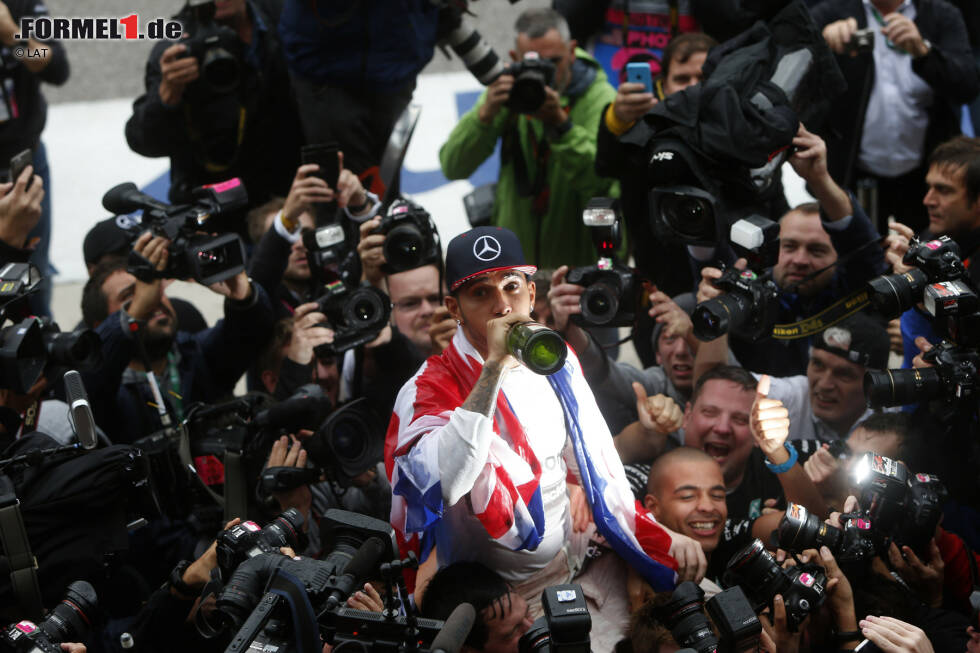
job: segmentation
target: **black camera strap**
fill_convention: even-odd
[[[13,593],[21,609],[25,610],[28,618],[37,621],[43,617],[43,607],[37,573],[37,562],[31,549],[15,489],[12,480],[4,474],[0,474],[0,536],[6,556]]]

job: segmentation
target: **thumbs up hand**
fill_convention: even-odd
[[[788,436],[790,423],[788,412],[779,399],[772,399],[768,397],[771,382],[769,375],[763,375],[759,380],[750,420],[750,428],[756,443],[773,464],[779,464],[787,459],[788,455],[783,445]]]
[[[683,422],[683,411],[673,399],[663,394],[659,394],[648,398],[644,387],[637,381],[632,384],[637,400],[637,410],[640,423],[649,431],[653,431],[662,434],[669,434],[680,428]]]

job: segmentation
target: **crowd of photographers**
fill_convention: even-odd
[[[823,0],[812,2],[564,2],[520,14],[509,65],[482,39],[463,3],[416,0],[391,5],[292,0],[189,1],[179,14],[185,38],[154,47],[125,134],[134,152],[171,159],[169,204],[122,182],[103,196],[110,217],[93,226],[81,246],[89,277],[80,298],[82,325],[59,325],[48,316],[50,215],[39,80],[61,84],[68,77],[64,48],[52,48],[44,65],[15,58],[12,26],[45,7],[0,2],[0,138],[11,164],[0,190],[0,609],[0,649],[15,651],[325,651],[332,649],[509,652],[552,651],[980,651],[980,139],[959,135],[959,113],[980,93],[977,17],[943,0]],[[449,47],[487,88],[438,150],[445,177],[465,180],[500,146],[500,178],[463,202],[472,228],[444,242],[429,211],[399,192],[398,171],[414,126],[411,94],[436,45]],[[209,325],[195,305],[166,294],[171,279],[195,280],[223,298],[223,318]],[[792,168],[815,201],[788,206],[780,171]],[[627,362],[624,334],[638,355]]]

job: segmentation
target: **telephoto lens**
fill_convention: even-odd
[[[699,653],[714,653],[718,647],[718,640],[710,625],[703,609],[704,591],[691,581],[684,581],[676,587],[669,602],[661,606],[658,611],[661,620],[670,631],[679,646],[692,648]]]
[[[828,524],[799,504],[790,503],[778,527],[778,535],[779,547],[786,550],[797,552],[809,549],[818,549],[825,544],[836,556],[839,552],[843,537],[843,531]]]
[[[906,273],[880,276],[869,281],[870,299],[874,309],[889,319],[896,318],[922,300],[924,290],[929,281],[926,273],[914,267]]]
[[[561,335],[555,331],[533,321],[529,321],[516,324],[511,327],[507,335],[507,349],[521,363],[537,374],[548,375],[555,373],[563,367],[567,356],[567,346]]]
[[[864,379],[864,391],[869,404],[874,407],[907,405],[931,400],[941,396],[943,388],[941,376],[935,368],[926,368],[871,370],[866,371]]]
[[[774,596],[784,590],[787,585],[786,579],[781,568],[758,538],[735,554],[729,561],[725,574],[725,586],[740,585],[753,603],[754,610],[758,611],[770,604]]]
[[[39,626],[53,642],[76,642],[85,640],[97,614],[98,601],[96,593],[92,585],[85,581],[75,581],[68,586],[65,596],[59,604],[55,606]]]
[[[695,336],[702,341],[710,341],[738,328],[748,319],[753,308],[751,297],[738,293],[726,293],[698,304],[692,315],[693,328]]]

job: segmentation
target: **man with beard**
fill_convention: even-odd
[[[123,261],[113,261],[93,274],[83,291],[82,312],[86,325],[97,330],[103,344],[103,363],[99,369],[84,376],[96,421],[115,443],[129,442],[161,428],[161,421],[149,383],[150,372],[155,379],[168,411],[175,420],[182,420],[190,403],[216,401],[230,394],[236,382],[271,335],[273,312],[267,296],[258,284],[252,284],[244,272],[209,287],[225,298],[225,318],[209,329],[195,334],[180,331],[170,302],[164,292],[161,278],[143,282],[128,272]],[[166,268],[170,241],[147,232],[136,240],[133,250],[160,271]]]

